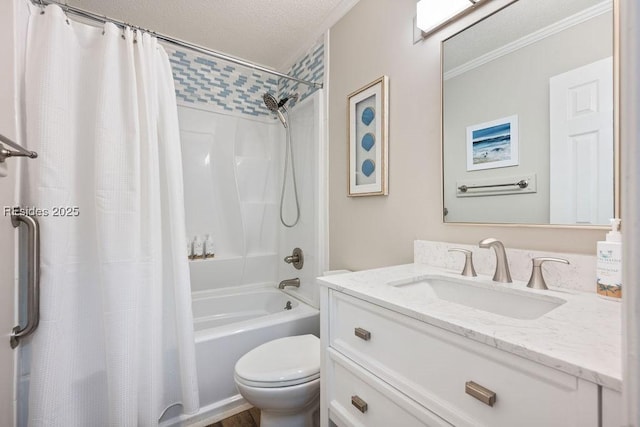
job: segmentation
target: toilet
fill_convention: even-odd
[[[237,388],[241,395],[250,403],[261,410],[261,427],[312,427],[318,424],[317,418],[319,405],[320,383],[320,341],[315,335],[301,335],[277,339],[258,346],[241,357],[235,365],[234,376]]]

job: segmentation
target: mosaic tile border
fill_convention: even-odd
[[[325,50],[324,41],[320,40],[313,46],[295,63],[290,67],[286,74],[300,79],[317,82],[324,82],[324,60]],[[279,96],[282,97],[294,93],[299,93],[299,98],[298,102],[301,102],[318,89],[292,80],[280,78],[279,87]],[[291,106],[296,105],[292,102]]]
[[[179,103],[188,104],[223,113],[235,113],[256,118],[269,118],[273,116],[265,107],[262,100],[262,94],[266,92],[277,93],[279,97],[299,93],[299,103],[318,89],[297,82],[231,64],[186,50],[179,49],[174,46],[165,46],[173,71],[177,99]],[[313,46],[297,61],[291,66],[287,73],[301,79],[322,82],[324,78],[324,41],[321,39]]]

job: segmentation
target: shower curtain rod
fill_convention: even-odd
[[[248,68],[291,80],[311,86],[315,88],[323,88],[323,84],[302,79],[297,78],[242,59],[231,56],[185,41],[168,36],[146,29],[129,24],[109,17],[96,14],[86,10],[65,4],[50,0],[31,0],[37,6],[44,6],[50,4],[58,5],[66,13],[70,13],[92,20],[103,23],[109,22],[119,27],[124,28],[128,27],[149,33],[158,39],[162,41],[210,56]]]

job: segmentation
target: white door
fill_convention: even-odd
[[[550,78],[550,223],[555,224],[607,224],[613,215],[614,202],[613,159],[613,61],[610,57]]]

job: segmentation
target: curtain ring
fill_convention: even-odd
[[[40,9],[41,9],[40,14],[45,14],[45,5],[43,0],[38,0],[39,5]]]

